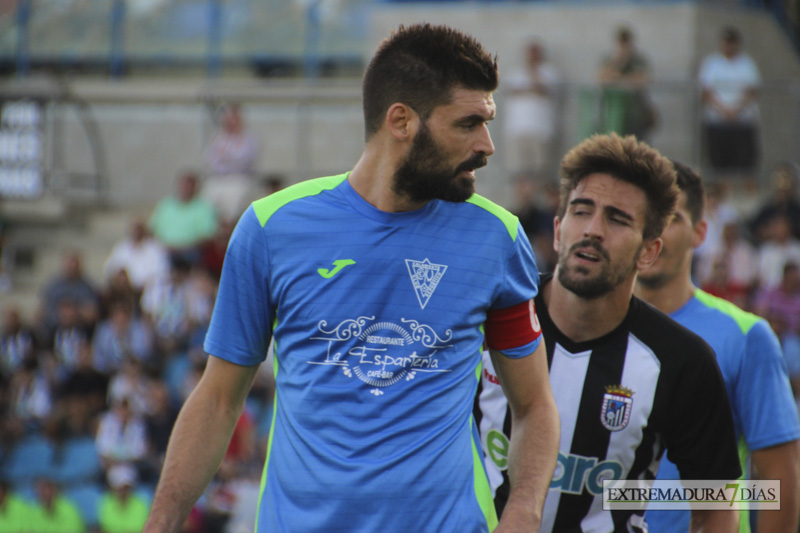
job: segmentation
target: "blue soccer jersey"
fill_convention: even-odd
[[[229,244],[217,302],[205,344],[207,353],[244,366],[263,362],[271,337],[275,342],[275,410],[261,489],[257,532],[311,531],[384,532],[435,531],[486,532],[497,523],[471,411],[480,371],[483,322],[489,309],[503,309],[535,297],[539,280],[531,248],[515,217],[477,194],[465,203],[434,201],[414,212],[386,213],[371,206],[352,189],[345,174],[303,182],[255,202],[241,218]],[[526,356],[535,350],[539,340],[504,351],[508,357]]]
[[[675,320],[704,338],[714,350],[725,384],[733,414],[737,438],[740,443],[740,455],[744,472],[745,461],[750,450],[758,450],[800,438],[800,427],[796,405],[793,398],[779,341],[765,320],[744,311],[729,302],[697,289],[693,298],[681,308],[670,315]],[[690,512],[686,510],[650,511],[645,514],[650,533],[673,533],[689,530]],[[679,479],[680,475],[675,465],[664,456],[656,479]],[[744,514],[740,520],[740,531],[749,531],[748,517]]]

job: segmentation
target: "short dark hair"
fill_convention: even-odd
[[[618,42],[627,43],[633,41],[634,36],[632,30],[627,26],[620,26],[617,30],[616,34],[616,38]]]
[[[411,106],[425,121],[435,108],[451,101],[453,89],[457,87],[492,92],[498,87],[497,57],[489,54],[476,39],[457,30],[444,25],[434,26],[426,23],[400,27],[381,43],[366,70],[363,81],[362,92],[366,140],[370,139],[380,128],[386,112],[392,104],[400,102]]]
[[[692,225],[698,222],[703,218],[705,203],[705,189],[700,175],[686,164],[673,160],[672,162],[677,174],[677,183],[679,190],[685,194],[686,198],[686,205],[691,217]]]
[[[735,43],[739,44],[742,40],[741,34],[738,29],[732,26],[725,26],[721,31],[720,36],[722,40],[726,42]]]
[[[594,173],[604,173],[639,187],[644,191],[647,201],[643,239],[650,240],[660,236],[675,208],[679,192],[676,183],[676,172],[671,162],[655,149],[631,135],[622,137],[613,133],[593,135],[570,150],[562,160],[560,168],[560,203],[557,215],[561,219],[565,215],[569,195],[585,177]]]

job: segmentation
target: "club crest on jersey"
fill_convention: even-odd
[[[628,424],[632,407],[633,399],[632,400],[633,391],[619,385],[605,386],[606,393],[604,395],[601,412],[601,422],[604,427],[611,431],[619,431],[625,428]]]
[[[446,270],[448,266],[431,263],[427,258],[422,261],[407,259],[405,260],[412,284],[421,308],[424,309]]]

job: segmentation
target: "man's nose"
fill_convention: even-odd
[[[495,152],[495,148],[490,135],[487,124],[482,127],[482,128],[480,137],[474,147],[474,151],[478,153],[484,153],[487,157],[491,155]]]

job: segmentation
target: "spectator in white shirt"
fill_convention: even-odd
[[[738,30],[732,27],[727,27],[722,30],[720,38],[720,50],[703,59],[698,76],[702,91],[703,121],[707,153],[712,169],[718,178],[740,177],[751,178],[758,164],[759,154],[758,128],[760,117],[757,101],[757,90],[761,82],[760,73],[753,59],[742,50],[742,37]]]
[[[221,218],[238,219],[255,193],[255,166],[258,155],[258,142],[245,126],[239,105],[229,104],[222,107],[219,113],[220,128],[204,150],[204,158],[208,174],[203,190],[203,195],[215,205]]]
[[[774,216],[768,223],[765,233],[768,240],[759,246],[759,273],[760,287],[766,289],[773,288],[779,285],[783,277],[783,271],[786,264],[791,263],[800,264],[800,241],[791,235],[791,223],[787,215],[780,214]]]
[[[151,283],[169,272],[169,259],[167,251],[158,241],[148,234],[146,221],[140,217],[136,217],[130,222],[128,235],[114,245],[104,265],[104,271],[107,281],[123,269],[127,272],[131,285],[140,294],[146,284]]]
[[[507,163],[510,173],[515,176],[525,175],[544,182],[554,183],[558,180],[553,167],[552,144],[556,131],[556,113],[559,76],[555,68],[546,60],[544,46],[537,40],[531,40],[525,50],[525,66],[511,72],[504,82],[510,93],[506,103],[505,122],[506,148],[508,152]]]
[[[132,464],[139,463],[147,459],[148,447],[146,427],[143,418],[133,412],[127,400],[122,400],[113,403],[111,409],[102,415],[99,422],[95,442],[101,462],[106,469],[115,464],[125,463]]]

